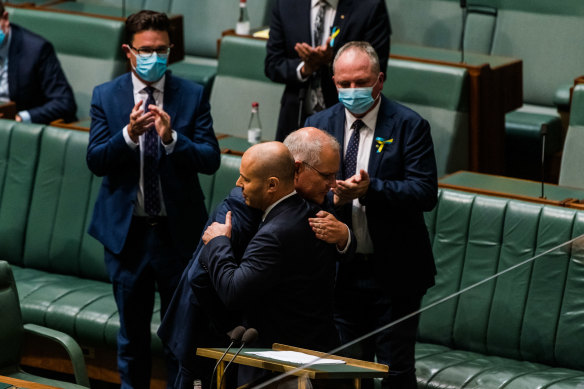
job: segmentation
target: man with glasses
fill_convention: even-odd
[[[169,20],[165,14],[151,11],[142,11],[128,17],[126,24],[127,43],[122,46],[131,66],[130,72],[95,88],[91,105],[91,124],[87,163],[93,173],[104,177],[88,232],[104,245],[106,267],[112,283],[120,320],[118,339],[118,364],[123,388],[149,388],[151,367],[150,345],[151,333],[150,326],[156,289],[160,292],[161,316],[165,313],[180,277],[193,252],[207,215],[197,173],[213,174],[220,165],[220,152],[213,130],[209,104],[203,97],[203,88],[191,82],[177,78],[166,72],[168,54],[172,47],[169,36]],[[176,374],[176,363],[167,355],[168,383],[171,388]]]
[[[240,316],[230,314],[219,300],[206,271],[202,268],[198,258],[204,243],[200,242],[189,267],[185,270],[167,313],[164,317],[158,332],[164,343],[168,346],[179,361],[180,369],[175,388],[191,389],[194,379],[202,379],[204,388],[208,386],[208,382],[213,366],[208,359],[195,356],[196,347],[219,347],[229,339],[223,334],[241,323]],[[321,206],[322,210],[317,213],[317,217],[307,219],[317,238],[336,245],[339,252],[339,259],[349,258],[355,250],[355,240],[347,226],[332,215],[332,201],[329,191],[336,186],[336,175],[340,159],[340,147],[334,136],[315,128],[303,128],[290,134],[284,142],[294,158],[296,171],[294,181],[295,190],[304,198]],[[207,223],[224,222],[227,211],[231,211],[232,217],[231,241],[236,258],[241,259],[248,243],[257,231],[262,213],[246,206],[240,188],[235,188],[225,200],[219,204]],[[215,331],[209,332],[209,322]]]

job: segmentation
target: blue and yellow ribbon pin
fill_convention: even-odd
[[[377,153],[380,153],[383,149],[385,145],[385,144],[389,144],[393,143],[393,138],[389,139],[386,140],[380,137],[377,137],[376,139],[377,145],[376,143]]]
[[[341,29],[335,26],[336,27],[333,27],[332,32],[330,37],[331,39],[329,44],[331,48],[332,46],[333,48],[335,39],[339,34]]]

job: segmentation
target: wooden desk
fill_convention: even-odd
[[[470,79],[470,97],[469,106],[470,126],[469,143],[470,157],[469,166],[470,170],[501,175],[504,171],[505,114],[520,107],[523,103],[522,60],[517,59],[474,53],[465,53],[465,62],[461,63],[461,55],[459,51],[420,46],[399,44],[392,44],[390,58],[467,68]]]
[[[527,180],[465,171],[460,171],[444,177],[439,180],[439,188],[445,188],[488,195],[515,199],[543,204],[553,205],[579,209],[584,209],[584,205],[578,202],[584,198],[584,189],[560,186],[553,184],[544,183],[544,194],[545,198],[541,198],[541,182]]]
[[[13,378],[0,375],[0,384],[9,384],[16,388],[29,389],[58,389],[60,388],[52,386],[31,382],[27,381]]]
[[[304,381],[299,377],[307,377],[311,379],[353,379],[356,389],[362,388],[360,382],[361,378],[372,378],[385,376],[389,370],[389,366],[385,365],[332,355],[305,349],[279,344],[273,344],[272,350],[284,351],[297,351],[316,356],[334,359],[344,360],[347,364],[331,365],[314,365],[310,367],[301,369],[291,374],[298,377],[298,389],[303,388]],[[245,352],[271,351],[268,349],[250,349],[245,349],[235,358],[234,363],[255,367],[282,373],[287,372],[291,372],[301,366],[300,365],[248,354]],[[198,348],[197,355],[214,359],[219,359],[223,354],[226,348]],[[236,350],[230,350],[222,362],[218,367],[217,372],[217,384],[219,385],[224,371],[225,365],[235,354]]]

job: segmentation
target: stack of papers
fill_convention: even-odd
[[[346,362],[342,360],[336,359],[324,358],[320,359],[319,357],[312,355],[304,353],[293,351],[264,351],[260,352],[244,352],[247,354],[252,354],[258,356],[272,359],[285,362],[297,363],[302,365],[309,364],[346,364]]]

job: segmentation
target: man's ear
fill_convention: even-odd
[[[294,166],[295,164],[295,173],[298,174],[302,172],[305,168],[304,163],[301,161],[295,161]]]
[[[268,192],[271,193],[276,192],[279,186],[279,178],[277,177],[269,177],[267,180],[268,188]]]

